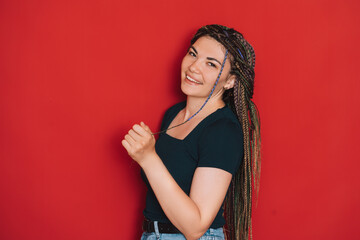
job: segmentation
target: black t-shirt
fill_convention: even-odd
[[[204,119],[182,140],[176,139],[165,133],[161,133],[156,143],[155,148],[157,153],[172,176],[184,192],[189,196],[193,175],[197,167],[212,167],[222,169],[232,174],[236,173],[243,159],[243,136],[242,129],[235,115],[228,106],[226,106],[215,111]],[[148,189],[146,197],[146,207],[144,211],[144,216],[150,220],[168,223],[170,222],[161,208],[151,187],[143,171],[140,172],[146,184]],[[186,102],[182,102],[173,106],[166,111],[161,127],[161,129],[166,129],[178,113],[186,106]],[[210,227],[215,228],[221,227],[226,223],[223,216],[223,208],[221,207],[216,217]]]

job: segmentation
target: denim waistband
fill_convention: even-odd
[[[183,234],[179,233],[159,233],[157,225],[157,221],[154,221],[154,226],[155,232],[149,233],[144,232],[141,238],[141,240],[186,240],[186,239]],[[213,229],[215,228],[209,228],[199,240],[223,240],[225,239],[223,231],[223,228],[219,228]]]

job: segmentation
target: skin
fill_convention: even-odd
[[[198,239],[207,231],[214,219],[221,206],[224,199],[232,177],[230,173],[221,169],[208,167],[198,167],[195,171],[189,196],[185,194],[172,177],[155,150],[155,139],[149,127],[142,122],[139,124],[135,124],[124,137],[122,144],[132,159],[138,163],[144,171],[155,194],[163,210],[169,219],[184,235],[189,240]],[[181,69],[181,88],[183,93],[187,95],[187,103],[185,108],[179,112],[170,125],[170,127],[183,122],[195,113],[202,105],[208,96],[216,80],[225,56],[225,51],[221,44],[209,37],[201,37],[190,47],[188,52],[183,59]],[[180,139],[183,139],[207,116],[225,105],[222,99],[222,95],[226,89],[233,88],[235,77],[229,74],[230,70],[230,62],[228,58],[225,63],[224,69],[214,93],[205,106],[192,120],[183,125],[167,131],[170,136]],[[197,82],[196,84],[188,80],[187,75]]]

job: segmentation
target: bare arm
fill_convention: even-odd
[[[141,123],[140,125],[134,125],[133,129],[129,131],[122,143],[130,155],[143,169],[154,192],[164,212],[169,219],[185,236],[189,240],[200,238],[210,226],[221,206],[226,194],[232,175],[224,170],[215,168],[201,167],[196,169],[191,187],[190,196],[186,195],[172,177],[154,149],[155,141],[150,130],[145,124]]]

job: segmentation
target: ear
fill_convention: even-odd
[[[229,76],[225,83],[224,88],[226,90],[230,89],[234,87],[234,84],[236,79],[235,75],[229,75]]]

